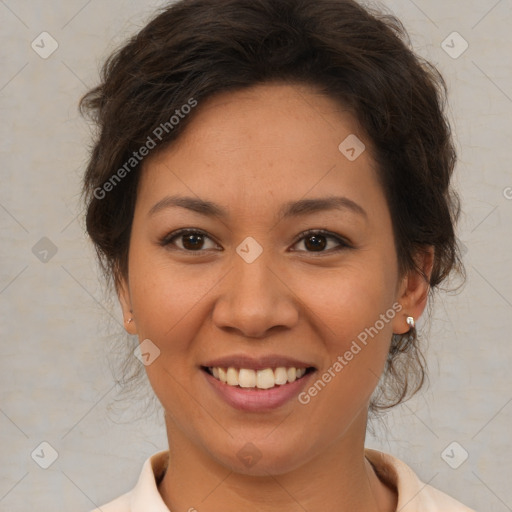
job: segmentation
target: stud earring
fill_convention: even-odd
[[[416,327],[415,326],[415,321],[413,317],[412,316],[408,316],[406,319],[407,324],[412,328]]]
[[[129,318],[127,321],[127,323],[131,323],[133,320],[133,318]]]

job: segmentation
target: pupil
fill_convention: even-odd
[[[190,234],[184,236],[183,243],[184,247],[188,249],[196,249],[201,247],[203,240],[203,236],[200,234]],[[306,240],[306,245],[308,249],[317,250],[321,250],[325,248],[326,244],[324,236],[310,235]]]
[[[312,248],[313,250],[317,249],[321,249],[325,248],[326,244],[325,241],[325,237],[323,236],[311,235],[313,236],[309,236],[306,240],[306,245],[308,249]],[[313,243],[309,244],[310,241],[313,241]]]
[[[202,236],[203,235],[197,234],[188,234],[190,235],[185,235],[184,238],[183,244],[185,248],[190,249],[195,249],[200,248],[202,241],[203,243]],[[188,248],[187,245],[191,242],[190,246]]]

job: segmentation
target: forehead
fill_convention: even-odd
[[[224,148],[232,149],[237,140],[249,144],[252,139],[256,143],[267,143],[267,147],[286,146],[301,141],[309,145],[330,143],[326,138],[329,134],[335,144],[342,132],[357,133],[363,138],[362,131],[355,116],[348,108],[312,87],[302,84],[269,83],[256,85],[246,89],[219,93],[201,102],[195,112],[196,117],[175,146],[192,142],[196,139],[206,136],[216,145],[219,152]],[[230,139],[222,136],[227,130],[230,134]]]
[[[263,206],[279,200],[296,200],[309,195],[313,197],[332,195],[337,192],[345,196],[350,195],[354,201],[363,199],[377,183],[375,166],[370,154],[370,143],[362,132],[354,116],[342,105],[306,86],[279,84],[267,84],[240,91],[222,93],[199,103],[190,122],[176,141],[145,163],[139,193],[156,201],[164,193],[195,195],[204,199],[214,198],[223,205],[236,204],[250,210],[251,205]],[[347,139],[357,152],[355,159],[346,157]]]

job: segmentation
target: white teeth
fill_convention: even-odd
[[[239,382],[238,380],[238,376],[239,372],[234,368],[230,367],[227,371],[227,384],[234,386],[238,386]]]
[[[287,371],[285,367],[279,367],[274,371],[275,379],[275,384],[278,385],[282,385],[287,383]]]
[[[306,368],[284,367],[277,367],[276,369],[268,368],[260,370],[247,369],[243,368],[239,369],[232,367],[226,369],[221,367],[210,367],[209,369],[213,376],[217,379],[232,386],[238,386],[246,388],[270,389],[278,385],[283,385],[289,382],[293,382],[298,379],[304,376],[306,372]]]
[[[265,369],[257,371],[257,381],[256,386],[260,389],[269,389],[274,387],[275,385],[274,371],[270,368]]]
[[[240,369],[238,379],[240,387],[252,388],[256,386],[257,379],[255,370],[249,369]]]

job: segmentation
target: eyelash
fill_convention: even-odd
[[[293,252],[304,252],[312,254],[331,254],[346,249],[354,248],[350,243],[340,236],[323,229],[311,229],[300,233],[293,243],[292,245],[294,245],[311,235],[320,235],[337,241],[340,245],[340,247],[334,249],[318,251],[319,252],[303,250]],[[194,234],[203,236],[213,240],[207,233],[199,229],[195,229],[185,228],[171,233],[167,235],[160,240],[160,246],[167,247],[170,245],[174,245],[173,240],[181,236]],[[177,250],[191,254],[195,256],[200,256],[206,251],[201,249],[194,251],[175,247]]]

